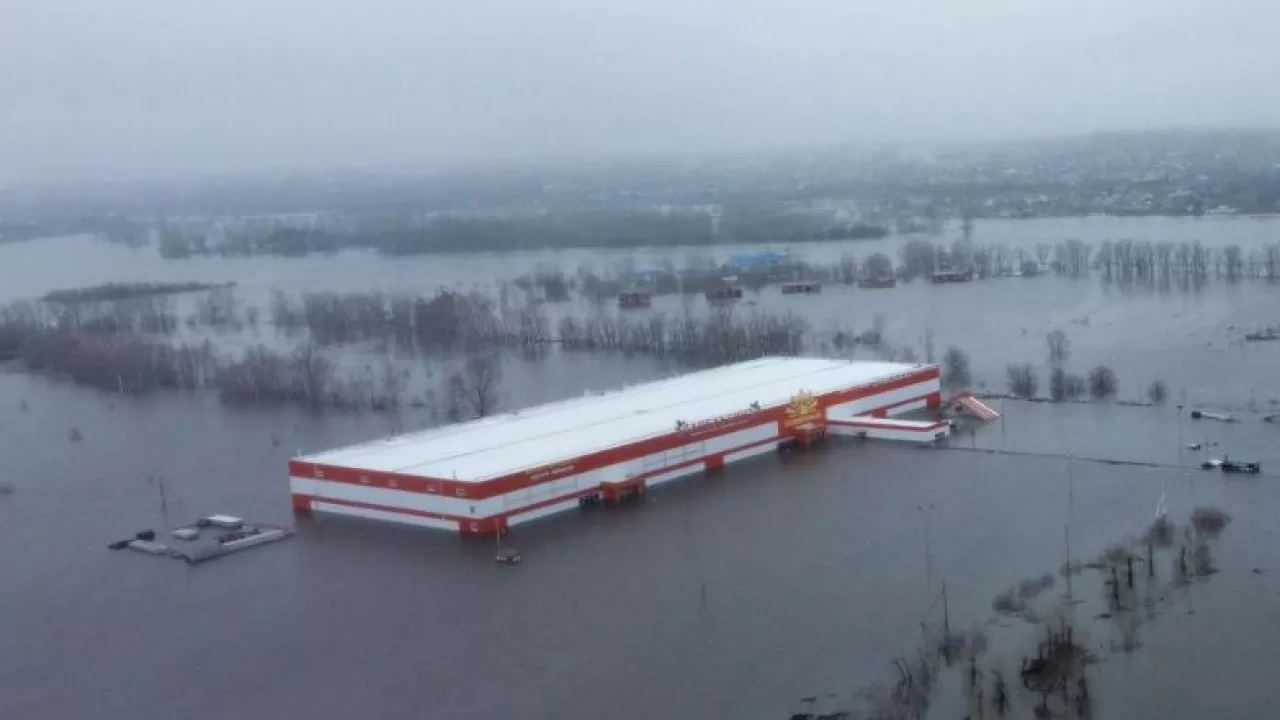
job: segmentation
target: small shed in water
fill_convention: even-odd
[[[801,294],[816,294],[821,293],[822,287],[821,282],[811,281],[803,282],[790,282],[786,283],[781,286],[781,291],[783,295]]]
[[[618,304],[619,308],[627,309],[634,308],[647,308],[651,306],[652,298],[651,293],[640,291],[627,291],[619,294],[618,299]]]

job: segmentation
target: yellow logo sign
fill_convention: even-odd
[[[786,408],[786,416],[785,425],[789,428],[819,420],[822,414],[817,402],[811,393],[802,391],[793,397]]]

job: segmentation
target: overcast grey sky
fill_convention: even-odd
[[[1269,0],[377,0],[0,0],[0,181],[150,176],[283,168],[434,166],[482,161],[809,146],[840,142],[992,138],[1176,125],[1280,125],[1280,96],[1273,90],[1280,64],[1280,2]]]

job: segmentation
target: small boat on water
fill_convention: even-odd
[[[1280,341],[1280,330],[1269,327],[1262,331],[1247,333],[1243,339],[1250,342],[1273,341]]]
[[[1207,470],[1218,469],[1225,473],[1255,474],[1259,474],[1261,470],[1260,462],[1251,462],[1237,463],[1224,456],[1223,458],[1214,458],[1204,461],[1201,465],[1202,469]]]
[[[1223,472],[1232,473],[1257,474],[1261,473],[1261,468],[1260,463],[1255,462],[1249,463],[1244,463],[1224,462],[1221,467]]]
[[[1198,410],[1191,410],[1190,417],[1195,420],[1205,419],[1231,423],[1236,422],[1235,418],[1229,414]]]

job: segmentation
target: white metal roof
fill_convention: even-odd
[[[781,406],[801,391],[819,394],[890,378],[917,369],[918,365],[796,357],[767,357],[603,393],[586,396],[468,422],[332,450],[297,459],[304,461],[374,471],[392,472],[463,481],[479,481],[540,467],[673,431],[677,421],[692,423],[743,411],[757,401],[763,408]]]

